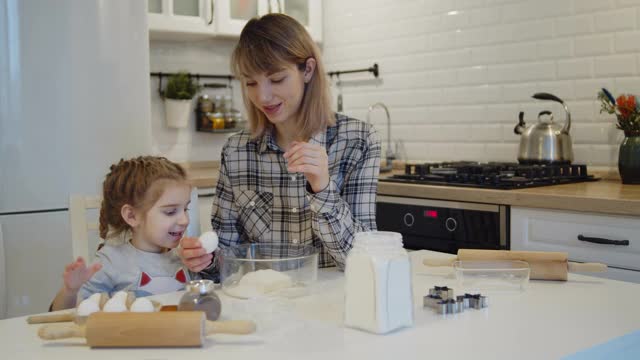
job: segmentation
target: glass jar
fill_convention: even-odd
[[[224,114],[225,122],[225,128],[228,129],[232,129],[236,127],[236,120],[233,113],[229,112],[228,112]]]
[[[354,244],[347,257],[345,271],[345,301],[344,320],[346,326],[380,334],[386,333],[402,327],[408,327],[413,325],[413,301],[411,275],[411,267],[408,255],[402,244],[402,235],[394,232],[373,231],[355,234]]]
[[[218,130],[224,129],[225,127],[225,119],[223,115],[223,113],[217,112],[210,114],[210,119],[212,123],[212,128]]]
[[[222,112],[223,110],[223,99],[221,95],[215,95],[214,100],[214,107],[213,111],[216,112]]]
[[[219,318],[221,311],[221,301],[214,291],[214,283],[210,280],[191,280],[186,287],[186,291],[181,298],[178,307],[178,311],[201,311],[205,312],[207,319],[213,321]]]
[[[203,113],[213,112],[214,103],[212,102],[207,94],[203,94],[205,95],[200,96],[198,100],[199,111]]]

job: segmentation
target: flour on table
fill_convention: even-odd
[[[292,287],[293,283],[289,275],[270,269],[265,270],[259,270],[245,274],[240,280],[236,286],[226,289],[227,293],[232,296],[244,298],[251,298],[271,293],[280,290]]]

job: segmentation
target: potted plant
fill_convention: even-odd
[[[165,117],[167,122],[167,126],[173,128],[183,128],[187,127],[188,122],[191,112],[192,99],[198,91],[198,87],[187,72],[179,72],[170,76],[164,93],[165,113]]]
[[[601,113],[606,112],[610,114],[615,114],[617,119],[617,128],[624,131],[625,137],[620,146],[619,153],[618,166],[621,179],[624,184],[640,184],[640,106],[635,95],[624,94],[615,98],[608,90],[603,88],[598,94],[598,98],[601,102]]]

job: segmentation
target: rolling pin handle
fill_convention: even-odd
[[[245,320],[214,321],[208,321],[207,319],[205,329],[206,335],[218,333],[233,334],[250,334],[256,332],[256,325],[253,321]]]
[[[607,265],[600,263],[582,263],[568,262],[568,270],[571,272],[607,272]]]
[[[452,266],[453,264],[456,260],[455,258],[451,259],[438,259],[426,258],[428,259],[423,259],[423,265],[427,266],[440,267]]]
[[[41,339],[46,340],[52,340],[72,338],[85,338],[85,328],[81,326],[74,324],[54,324],[52,325],[43,325],[38,331],[38,335]]]

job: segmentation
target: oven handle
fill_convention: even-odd
[[[578,240],[593,243],[609,245],[614,245],[627,246],[631,245],[629,240],[612,240],[603,238],[593,237],[586,237],[581,234],[580,233],[577,237]]]
[[[500,212],[500,206],[498,205],[480,203],[462,202],[416,198],[399,197],[393,196],[378,195],[376,201],[378,203],[386,203],[406,205],[415,205],[420,206],[444,208],[468,210],[483,211],[498,213]]]

